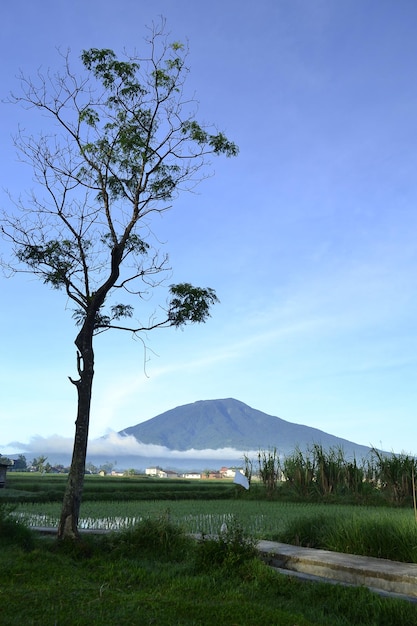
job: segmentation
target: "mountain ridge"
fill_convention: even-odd
[[[280,454],[288,454],[298,447],[302,450],[313,444],[320,444],[325,448],[335,447],[342,448],[347,455],[365,456],[371,448],[308,426],[291,422],[255,409],[238,400],[231,398],[211,400],[202,400],[176,407],[143,422],[119,431],[119,435],[131,435],[144,444],[154,444],[163,446],[171,450],[183,451],[193,449],[197,450],[231,448],[243,451],[265,449],[275,446]]]

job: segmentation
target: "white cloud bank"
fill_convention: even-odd
[[[225,447],[218,449],[204,449],[172,450],[164,446],[139,442],[133,435],[121,435],[113,431],[104,437],[91,440],[88,445],[87,453],[89,457],[101,456],[116,457],[131,456],[144,457],[150,459],[154,458],[175,459],[208,459],[213,460],[218,459],[241,460],[244,454],[253,455],[257,452]],[[29,443],[12,442],[7,445],[6,453],[24,453],[29,452],[35,455],[72,455],[73,439],[56,435],[48,437],[35,436],[30,439]]]

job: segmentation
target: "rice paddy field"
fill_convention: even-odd
[[[415,525],[413,510],[345,505],[332,505],[240,500],[201,500],[155,501],[126,501],[84,502],[81,507],[80,528],[84,529],[117,530],[131,526],[145,518],[151,517],[168,516],[171,521],[181,526],[189,533],[217,534],[223,524],[232,519],[238,520],[249,535],[264,539],[273,539],[282,533],[292,523],[316,517],[333,519],[343,518],[352,524],[360,520],[377,525],[383,522],[397,526]],[[60,503],[29,504],[25,503],[17,506],[14,514],[31,526],[41,526],[54,527],[58,525]]]
[[[256,488],[247,492],[231,482],[204,480],[194,481],[115,477],[87,476],[79,523],[80,530],[118,531],[129,528],[146,519],[165,518],[190,534],[218,535],[223,524],[239,524],[246,534],[256,539],[263,539],[336,551],[417,563],[417,523],[412,506],[372,506],[337,503],[294,502],[280,500],[279,496],[273,500],[255,497]],[[41,476],[17,475],[11,477],[7,489],[1,490],[0,501],[8,502],[13,509],[12,515],[31,527],[57,527],[66,476]]]

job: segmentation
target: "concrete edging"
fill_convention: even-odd
[[[259,541],[258,546],[259,551],[273,567],[310,575],[338,582],[367,587],[377,590],[401,595],[417,599],[417,564],[394,561],[378,558],[339,553],[318,549],[306,548],[268,541]]]

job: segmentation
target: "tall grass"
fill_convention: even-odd
[[[387,559],[405,562],[417,563],[417,526],[412,516],[395,518],[390,515],[370,515],[366,516],[355,513],[349,515],[337,513],[326,514],[322,513],[309,515],[293,520],[287,524],[285,530],[274,535],[274,539],[287,543],[309,547],[326,549],[333,551]]]
[[[330,448],[326,450],[319,444],[313,444],[304,452],[297,448],[293,454],[286,457],[283,462],[283,473],[289,487],[293,489],[295,493],[301,496],[318,499],[339,496],[345,497],[349,495],[358,498],[366,491],[366,468],[369,461],[362,460],[358,462],[356,458],[350,459],[346,458],[342,448]]]
[[[417,467],[415,458],[405,453],[386,455],[373,448],[371,453],[375,461],[374,470],[375,477],[374,481],[384,494],[395,504],[401,504],[414,498],[414,485],[413,476],[416,472]]]
[[[281,472],[280,467],[280,461],[279,454],[275,446],[267,451],[261,449],[258,453],[258,475],[265,489],[266,494],[268,498],[271,498],[276,490],[279,477]]]
[[[409,505],[415,497],[413,477],[417,469],[416,459],[409,454],[388,454],[372,448],[368,457],[360,460],[346,458],[342,448],[330,448],[326,450],[319,444],[312,444],[305,452],[296,447],[295,452],[282,460],[282,470],[285,480],[283,491],[294,494],[300,497],[318,501],[341,499],[353,501],[360,503],[381,502],[394,505]]]

